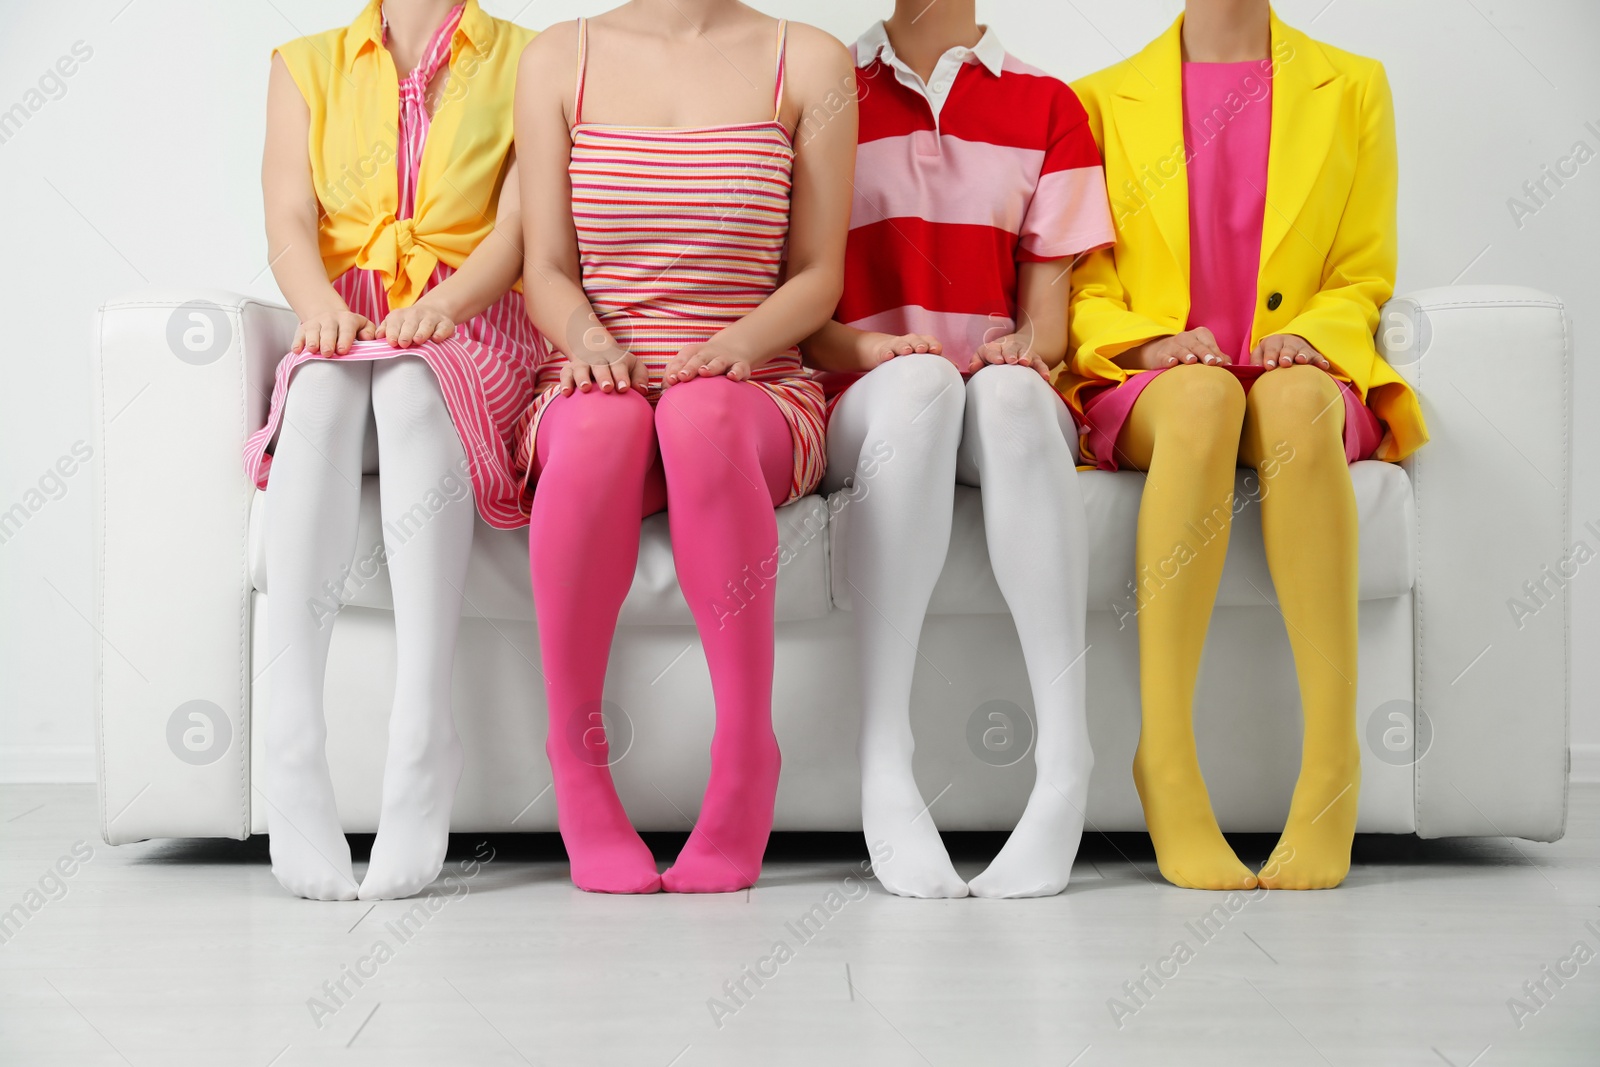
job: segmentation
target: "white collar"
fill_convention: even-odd
[[[998,77],[1001,73],[1006,52],[992,28],[985,26],[980,40],[971,48],[960,46],[947,50],[941,60],[951,56],[963,63],[974,57],[992,74]],[[855,44],[856,66],[864,67],[880,57],[891,66],[904,66],[903,61],[899,60],[887,34],[883,21],[878,21],[867,29]]]

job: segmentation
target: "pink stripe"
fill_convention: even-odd
[[[769,153],[753,154],[750,161],[741,163],[734,159],[719,158],[702,161],[692,160],[678,161],[673,164],[674,169],[691,173],[714,168],[728,169],[736,167],[759,167],[773,171],[775,178],[788,182],[791,178],[785,165],[788,161],[787,156],[775,156]],[[609,156],[591,152],[578,162],[569,162],[569,172],[605,174],[607,166],[620,166],[633,167],[645,172],[660,171],[663,165],[655,161],[642,159],[637,155]]]
[[[708,219],[718,218],[712,214],[672,214],[666,213],[656,214],[645,211],[635,214],[618,213],[608,214],[597,211],[573,211],[573,219],[603,219],[613,222],[629,219],[636,221],[661,221],[666,218],[676,222],[698,222],[703,225]],[[583,202],[600,209],[611,204],[605,200],[584,200]],[[645,235],[647,240],[654,235]],[[777,227],[781,229],[787,231],[787,227]]]
[[[938,141],[941,152],[936,180],[929,180],[927,160],[919,161],[917,145],[912,134],[869,141],[858,146],[851,220],[852,229],[891,218],[916,218],[936,223],[982,225],[1015,234],[1021,231],[1024,209],[1038,182],[1045,152],[945,137]]]
[[[741,186],[736,190],[730,187],[738,183],[731,182],[715,186],[674,186],[663,183],[665,187],[682,194],[709,194],[723,196],[760,196],[779,202],[782,215],[786,218],[789,198],[786,190],[771,191]],[[650,186],[646,184],[617,185],[587,182],[583,185],[586,191],[632,193],[656,203],[662,202],[649,196]],[[674,199],[666,203],[694,203],[692,200],[681,201]],[[583,203],[592,203],[596,201],[586,198]]]
[[[1103,168],[1097,166],[1054,171],[1041,175],[1028,207],[1021,234],[1020,248],[1041,259],[1059,259],[1114,243],[1115,235],[1104,184]]]

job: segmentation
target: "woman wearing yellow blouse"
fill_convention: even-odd
[[[245,445],[246,470],[267,493],[266,548],[272,589],[266,607],[270,696],[265,709],[266,775],[255,784],[266,806],[274,875],[292,893],[317,899],[408,897],[432,881],[442,865],[462,758],[450,701],[454,649],[475,512],[496,528],[527,525],[527,508],[511,461],[515,422],[530,401],[536,361],[545,348],[511,289],[521,273],[522,249],[511,118],[517,64],[532,32],[486,15],[474,0],[372,0],[350,26],[289,42],[274,53],[270,80],[263,180],[270,265],[300,323],[291,351],[279,363],[267,422]],[[386,562],[393,592],[397,653],[381,813],[368,871],[356,885],[326,762],[322,693],[331,632],[353,560]],[[376,423],[383,543],[356,544],[368,416]]]
[[[1348,463],[1358,459],[1400,460],[1427,440],[1416,396],[1374,349],[1379,306],[1392,294],[1396,257],[1396,159],[1391,98],[1381,64],[1317,42],[1280,22],[1264,0],[1190,0],[1177,22],[1139,55],[1075,84],[1103,153],[1117,234],[1115,247],[1091,254],[1072,275],[1069,370],[1058,383],[1085,427],[1086,463],[1147,471],[1136,546],[1143,722],[1133,771],[1162,874],[1175,885],[1203,889],[1334,887],[1348,874],[1361,773],[1356,727],[1358,527]],[[1305,727],[1301,768],[1284,834],[1259,877],[1241,863],[1219,831],[1197,760],[1191,714],[1196,677],[1226,552],[1236,464],[1260,471],[1265,549],[1298,671]]]

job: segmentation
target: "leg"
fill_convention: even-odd
[[[273,585],[267,608],[267,629],[273,675],[266,727],[266,780],[264,789],[273,873],[287,890],[310,899],[351,900],[357,895],[348,846],[341,828],[325,753],[324,679],[337,601],[328,591],[342,589],[346,569],[355,556],[363,442],[370,392],[370,363],[310,361],[295,371],[286,402],[269,481],[266,552]]]
[[[464,581],[473,535],[475,509],[466,458],[433,371],[420,358],[400,357],[375,364],[372,374],[372,403],[380,451],[380,490],[386,559],[393,592],[398,664],[389,735],[379,827],[359,896],[366,900],[408,897],[433,881],[442,866],[448,843],[451,810],[462,767],[462,752],[453,717],[451,687]]]
[[[607,663],[620,609],[636,574],[642,501],[651,477],[659,479],[650,405],[636,390],[625,394],[579,393],[555,399],[540,420],[536,445],[537,482],[530,525],[530,561],[549,712],[547,744],[557,802],[559,827],[569,855],[573,882],[584,890],[623,893],[656,892],[661,884],[652,855],[630,823],[611,781],[608,745],[599,724]]]
[[[1067,433],[1075,432],[1065,406],[1051,388],[1031,367],[989,366],[969,379],[957,480],[982,486],[985,524],[992,567],[1021,639],[1037,716],[1036,781],[1025,812],[1000,854],[969,886],[976,897],[1020,897],[1052,895],[1065,889],[1080,841],[1093,756],[1085,719],[1087,546],[1086,518]]]
[[[1231,525],[1234,480],[1245,399],[1237,379],[1221,368],[1187,364],[1162,373],[1142,391],[1119,438],[1119,452],[1148,473],[1139,516],[1136,549],[1142,726],[1133,772],[1162,874],[1171,883],[1188,889],[1253,889],[1257,879],[1236,857],[1216,823],[1198,762],[1192,720],[1192,700],[1205,639],[1223,567]]]
[[[696,826],[674,865],[662,875],[663,888],[677,892],[728,892],[748,887],[756,882],[770,831],[781,760],[771,721],[778,532],[773,509],[789,492],[794,447],[788,425],[777,407],[757,385],[715,377],[669,387],[657,404],[656,429],[666,479],[669,521],[679,582],[697,624],[711,675],[716,708],[716,726],[711,751],[711,772]]]
[[[963,897],[969,891],[951,864],[932,815],[914,780],[910,698],[924,616],[947,553],[951,531],[956,458],[966,396],[960,376],[944,357],[924,354],[896,357],[854,384],[837,406],[829,426],[829,489],[850,486],[845,565],[852,592],[863,690],[860,753],[863,827],[879,882],[893,894],[916,897]]]
[[[1259,879],[1268,888],[1309,889],[1337,887],[1348,872],[1358,804],[1360,763],[1355,717],[1358,652],[1358,516],[1343,443],[1344,407],[1336,381],[1315,367],[1295,366],[1263,375],[1249,393],[1240,456],[1261,473],[1263,542],[1278,598],[1286,621],[1300,686],[1304,723],[1302,764],[1284,834]]]

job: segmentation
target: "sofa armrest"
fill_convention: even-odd
[[[1533,290],[1499,286],[1463,286],[1427,290],[1395,299],[1383,309],[1379,348],[1420,394],[1431,441],[1408,461],[1416,501],[1418,574],[1414,600],[1418,758],[1415,777],[1416,823],[1420,836],[1493,835],[1552,841],[1563,835],[1567,810],[1570,612],[1567,585],[1574,573],[1576,544],[1569,542],[1571,382],[1571,345],[1565,308],[1559,299]],[[1579,533],[1591,551],[1600,547],[1600,530]]]
[[[157,289],[110,301],[100,309],[92,362],[94,444],[98,452],[93,507],[95,625],[99,633],[94,708],[102,837],[113,845],[154,836],[247,836],[249,832],[248,720],[250,684],[247,525],[252,488],[243,471],[242,446],[248,433],[263,422],[275,366],[289,345],[296,319],[290,310],[233,293],[199,289]]]

